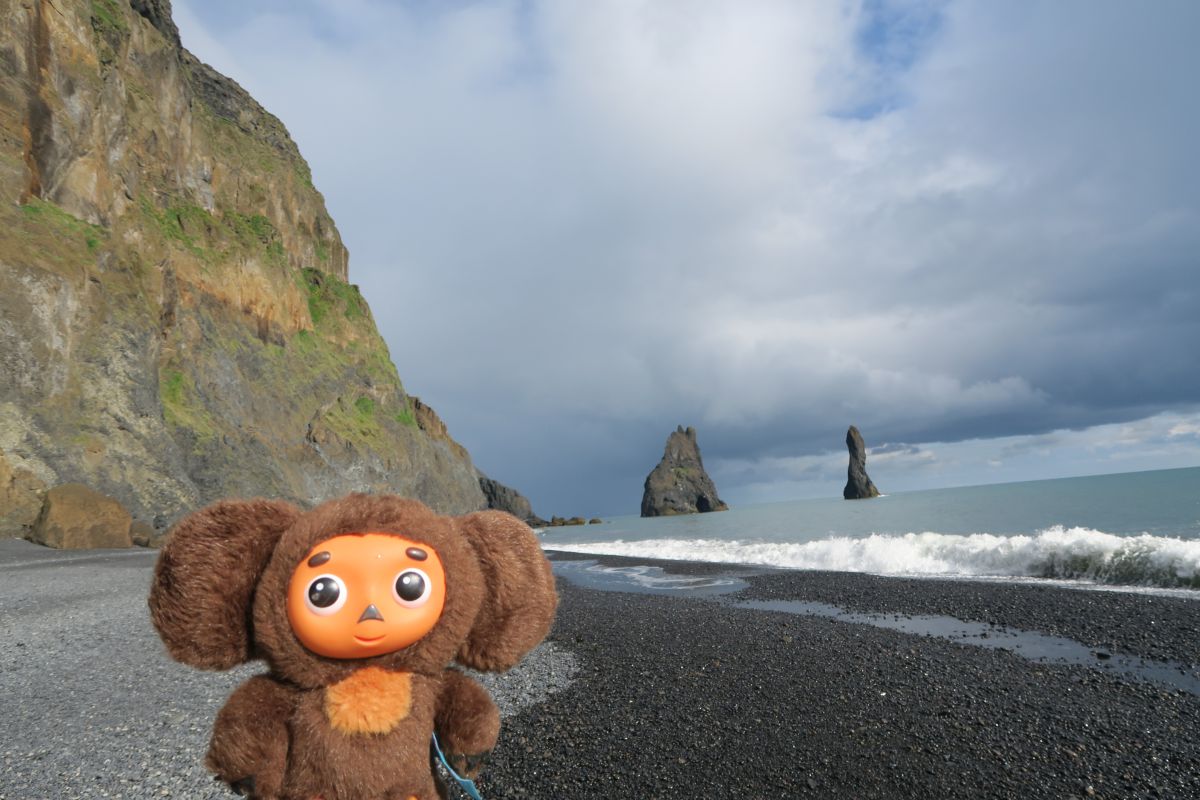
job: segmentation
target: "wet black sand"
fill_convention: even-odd
[[[823,618],[737,608],[715,600],[595,591],[560,580],[562,603],[552,639],[578,655],[581,667],[571,687],[506,721],[501,745],[481,785],[485,797],[574,798],[765,798],[784,797],[967,798],[1200,798],[1200,696],[1080,666],[1038,664],[1018,655]],[[1011,584],[887,579],[849,574],[788,572],[603,557],[608,564],[659,563],[676,572],[736,572],[751,583],[738,597],[816,600],[862,611],[947,615],[1067,636],[1099,648],[1157,659],[1200,661],[1200,601]]]

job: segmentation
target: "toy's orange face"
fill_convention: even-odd
[[[437,553],[429,546],[389,534],[369,533],[340,535],[315,545],[291,576],[287,596],[287,611],[291,627],[302,644],[317,655],[340,659],[364,658],[389,653],[413,644],[435,627],[442,613],[445,599],[445,573]]]

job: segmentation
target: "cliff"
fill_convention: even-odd
[[[478,477],[481,489],[486,497],[487,508],[504,511],[513,515],[524,521],[532,527],[546,527],[550,523],[535,514],[528,499],[519,492],[479,472]]]
[[[640,516],[647,517],[727,510],[728,506],[718,498],[716,487],[704,469],[694,427],[680,427],[668,437],[662,459],[646,478]]]
[[[865,469],[866,457],[866,449],[864,441],[858,429],[853,425],[847,430],[846,441],[849,455],[848,470],[848,480],[843,492],[844,499],[865,499],[878,497],[880,493],[868,476]]]
[[[406,393],[365,301],[348,279],[348,254],[304,160],[283,125],[237,85],[182,50],[167,0],[0,0],[0,244],[0,479],[0,493],[24,499],[53,485],[79,482],[110,496],[160,531],[183,511],[225,495],[270,495],[310,503],[352,490],[389,491],[420,498],[443,512],[462,512],[486,505],[469,456],[428,408]],[[4,515],[5,536],[30,523]]]

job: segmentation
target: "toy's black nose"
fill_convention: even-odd
[[[358,622],[373,620],[384,621],[384,618],[378,609],[374,604],[369,604],[358,619]]]

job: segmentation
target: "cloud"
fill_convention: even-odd
[[[1150,11],[1119,3],[996,4],[969,0],[872,0],[840,2],[391,3],[380,0],[246,4],[176,0],[183,43],[236,79],[289,125],[351,250],[351,278],[362,285],[408,388],[433,403],[483,468],[554,512],[606,513],[636,508],[642,482],[676,423],[697,425],[706,457],[735,463],[794,458],[794,469],[809,469],[855,422],[873,442],[953,442],[1128,422],[1200,403],[1199,340],[1200,164],[1192,155],[1200,124],[1191,78],[1200,65],[1191,37],[1200,6],[1167,2]]]
[[[1172,426],[1168,431],[1169,438],[1186,437],[1200,437],[1200,423],[1188,421],[1180,422]]]

